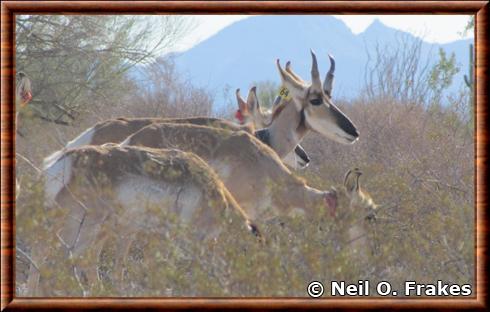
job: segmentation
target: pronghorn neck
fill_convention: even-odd
[[[264,111],[259,105],[257,108],[257,112],[255,118],[255,123],[258,129],[259,128],[265,128],[269,126],[271,124],[272,114],[270,111]]]
[[[275,197],[276,205],[281,207],[283,209],[282,214],[285,215],[292,215],[301,214],[309,218],[313,218],[318,215],[319,209],[330,209],[329,204],[332,197],[331,193],[324,191],[305,185],[304,182],[295,181],[295,184],[299,183],[303,185],[288,185],[286,192],[280,192],[280,197]]]
[[[304,124],[304,116],[302,110],[298,111],[297,107],[291,100],[287,100],[279,105],[285,105],[278,114],[278,115],[274,117],[268,129],[270,140],[270,145],[282,159],[284,157],[289,153],[300,143],[303,138],[308,132]]]

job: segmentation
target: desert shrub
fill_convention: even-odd
[[[475,194],[474,177],[474,131],[468,94],[464,91],[446,98],[443,106],[439,96],[425,98],[431,91],[422,84],[412,84],[411,80],[416,74],[400,81],[395,74],[390,84],[369,88],[355,100],[337,103],[360,129],[360,140],[352,145],[341,145],[325,139],[314,133],[309,134],[302,143],[313,161],[307,169],[297,173],[305,178],[308,184],[325,190],[334,184],[340,190],[344,174],[349,168],[358,167],[365,173],[361,179],[363,187],[380,207],[375,221],[365,221],[363,212],[347,210],[347,201],[341,200],[336,218],[332,219],[320,208],[316,217],[309,219],[298,216],[278,218],[259,223],[267,242],[264,246],[249,235],[232,227],[224,228],[217,241],[197,243],[194,236],[197,229],[174,222],[171,231],[140,231],[131,245],[122,280],[117,282],[114,278],[116,246],[112,243],[115,235],[124,234],[124,228],[113,227],[113,223],[106,223],[109,236],[100,258],[96,258],[93,250],[88,250],[81,258],[71,259],[56,235],[66,210],[44,208],[42,181],[38,173],[44,156],[60,148],[86,128],[103,119],[119,116],[174,116],[210,115],[213,99],[206,90],[193,88],[191,82],[178,76],[169,60],[161,60],[148,69],[144,83],[134,81],[119,98],[120,102],[98,108],[96,117],[92,116],[68,127],[27,118],[19,129],[23,134],[16,142],[18,180],[21,186],[16,209],[16,236],[17,242],[16,291],[19,296],[25,294],[33,246],[43,246],[49,250],[48,257],[38,264],[43,286],[55,296],[82,296],[82,288],[73,271],[74,261],[83,261],[98,269],[101,280],[89,289],[92,296],[305,296],[308,282],[318,280],[327,283],[332,280],[354,283],[368,278],[373,284],[382,280],[390,281],[399,290],[406,279],[422,282],[474,283]],[[348,233],[355,224],[365,226],[366,249],[354,249],[355,241]],[[404,70],[385,60],[377,59],[379,68],[394,66],[398,72]],[[160,211],[162,219],[175,220]],[[374,75],[373,80],[384,82],[383,77]],[[410,63],[411,68],[420,68],[421,64]]]

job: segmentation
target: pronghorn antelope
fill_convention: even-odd
[[[18,128],[19,116],[19,111],[27,105],[31,101],[32,97],[31,81],[28,77],[24,72],[21,71],[16,74],[16,86],[15,101],[17,110],[16,115],[15,125],[16,129]]]
[[[202,241],[208,241],[217,237],[227,224],[245,232],[247,229],[260,238],[258,230],[215,173],[204,161],[194,154],[176,150],[126,146],[122,147],[110,143],[99,146],[86,146],[68,150],[61,155],[56,162],[46,169],[47,179],[56,191],[51,192],[55,205],[63,208],[65,218],[57,235],[74,260],[88,256],[87,249],[96,253],[89,267],[79,263],[74,269],[83,271],[89,284],[97,281],[97,263],[106,237],[104,230],[109,226],[114,225],[118,255],[116,257],[115,279],[118,279],[122,269],[122,262],[128,252],[133,236],[141,231],[160,232],[164,231],[171,232],[171,228],[175,226],[169,216],[174,216],[184,224],[191,225],[197,232],[195,239]],[[39,272],[32,270],[28,288],[34,293],[39,280]],[[42,249],[42,245],[35,258],[41,258]]]
[[[296,75],[292,75],[281,67],[278,59],[276,62],[284,86],[288,89],[294,105],[285,105],[295,107],[299,114],[302,124],[305,128],[316,132],[339,143],[348,144],[354,143],[359,138],[359,133],[355,126],[346,115],[337,108],[325,93],[320,78],[316,57],[313,51],[311,51],[313,62],[311,71],[312,81],[310,85],[308,85]]]
[[[147,126],[154,123],[160,123],[164,122],[175,123],[188,123],[198,125],[202,125],[238,131],[238,130],[253,131],[249,126],[239,126],[231,122],[217,118],[205,117],[191,117],[189,118],[120,118],[107,120],[100,122],[86,130],[66,145],[66,147],[53,153],[44,160],[45,165],[53,162],[68,149],[79,147],[85,145],[99,145],[107,143],[120,143],[130,135]]]
[[[32,95],[31,84],[30,80],[24,72],[19,72],[17,73],[16,82],[16,104],[20,105],[20,107],[23,107],[32,99]]]
[[[378,207],[371,198],[370,195],[363,191],[360,185],[359,179],[362,173],[357,167],[347,172],[344,179],[344,190],[349,201],[349,212],[355,217],[355,221],[348,230],[348,243],[354,252],[367,254],[369,252],[367,249],[369,245],[367,237],[368,226],[367,221],[371,221],[375,218],[375,214]]]
[[[263,113],[261,110],[257,95],[256,94],[256,87],[252,87],[250,90],[246,101],[240,96],[240,89],[235,90],[239,109],[235,115],[241,125],[249,125],[252,127],[261,129],[272,123],[272,112]],[[307,167],[310,161],[309,157],[302,147],[298,144],[293,151],[288,154],[282,159],[285,164],[294,169],[302,169]],[[266,138],[259,135],[264,131],[258,131],[259,139],[264,139]],[[270,121],[265,122],[266,117]]]
[[[265,128],[271,125],[273,113],[272,111],[263,111],[255,93],[256,90],[254,86],[250,91],[246,101],[240,96],[240,89],[236,89],[236,96],[238,105],[238,109],[235,115],[235,117],[241,125],[251,124],[258,129]],[[310,160],[307,154],[299,144],[295,147],[294,151],[285,156],[283,160],[287,165],[293,168],[304,168],[309,164]],[[331,99],[335,67],[335,61],[331,55],[329,55],[330,63],[330,68],[325,78],[323,86],[324,90],[326,96]],[[279,94],[274,101],[273,110],[278,104],[283,103],[286,105],[292,101],[288,96],[288,92],[287,88],[282,88]],[[303,84],[305,84],[303,80],[293,72],[290,62],[287,62],[285,70],[295,79]],[[252,91],[255,98],[249,96]],[[278,135],[283,134],[280,131]]]
[[[286,105],[290,102],[285,101],[275,109],[269,127],[256,132],[257,137],[277,152],[282,159],[290,153],[307,133],[311,129],[342,143],[351,143],[358,139],[358,133],[353,123],[337,108],[327,100],[319,104],[311,104],[307,97],[290,100],[296,105]],[[110,142],[117,143],[122,141],[129,135],[152,123],[166,122],[198,124],[228,129],[243,129],[225,121],[212,118],[196,117],[197,118],[168,119],[152,118],[107,120],[90,128],[73,140],[68,143],[67,148],[71,148],[88,144],[101,144]],[[299,84],[301,89],[296,90],[295,94],[306,92],[313,94],[319,94],[322,90],[317,90],[316,85],[321,86],[321,81],[308,87],[302,80],[294,85]],[[299,159],[304,159],[303,165],[307,164],[308,160],[306,152],[296,149]],[[53,162],[63,149],[46,158],[45,163]],[[250,92],[248,102],[257,102],[256,92]],[[290,79],[286,79],[285,86],[288,87],[289,80],[299,81],[291,75]],[[312,51],[313,64],[317,71],[316,57]]]
[[[261,106],[259,101],[251,101],[248,97],[246,101],[240,94],[240,89],[236,89],[236,98],[238,106],[238,110],[235,112],[235,117],[241,125],[252,124],[257,129],[265,128],[270,125],[272,116],[272,110],[264,110]],[[323,89],[326,96],[331,99],[333,88],[335,65],[335,59],[329,54],[330,67],[325,77],[323,85]],[[283,94],[289,91],[283,87],[274,101],[273,107],[272,109],[282,101],[288,101],[289,99],[287,95]],[[286,64],[285,70],[294,78],[304,84],[303,80],[293,72],[290,60]],[[251,90],[255,91],[255,86]]]
[[[15,117],[15,124],[16,134],[23,135],[18,131],[19,115],[19,110],[24,107],[28,104],[32,98],[31,82],[25,73],[20,71],[16,76],[16,87],[15,100],[17,111]],[[16,199],[20,193],[20,184],[16,177]]]
[[[363,172],[359,168],[355,168],[348,171],[344,178],[344,186],[347,193],[348,193],[351,200],[350,205],[353,207],[357,207],[363,209],[367,211],[371,214],[375,212],[378,207],[373,201],[369,194],[365,193],[362,189],[360,185],[359,179]]]
[[[325,94],[319,75],[316,57],[313,51],[311,51],[312,59],[312,67],[311,71],[312,81],[310,85],[306,84],[298,75],[294,74],[290,68],[286,71],[280,65],[279,60],[277,60],[277,65],[281,78],[283,86],[288,89],[290,98],[289,100],[282,100],[278,105],[274,107],[271,124],[266,128],[257,131],[256,134],[283,158],[295,148],[309,131],[312,130],[339,143],[348,144],[354,143],[359,138],[359,133],[355,126],[346,115],[339,110]]]
[[[160,123],[147,126],[129,137],[120,145],[124,146],[131,145],[159,148],[174,148],[193,153],[200,157],[212,167],[238,202],[253,221],[264,220],[279,215],[287,215],[299,210],[308,215],[314,215],[320,207],[326,207],[333,214],[336,207],[336,196],[335,192],[317,190],[306,185],[304,181],[291,174],[290,170],[285,166],[275,152],[256,138],[245,131],[236,131],[186,124],[178,124]]]

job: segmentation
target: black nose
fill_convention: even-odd
[[[356,127],[355,126],[347,116],[341,112],[338,108],[333,105],[330,105],[331,110],[332,108],[333,115],[337,124],[347,133],[352,136],[356,139],[359,137],[359,133]]]
[[[301,145],[297,145],[295,149],[295,154],[302,159],[305,164],[306,167],[310,161],[309,157],[308,155]]]

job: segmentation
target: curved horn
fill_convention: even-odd
[[[334,78],[335,66],[335,60],[332,55],[328,54],[328,55],[330,62],[330,68],[325,78],[323,86],[325,94],[330,97],[332,96]]]
[[[329,74],[333,75],[335,71],[335,60],[331,54],[328,54],[328,55],[330,62],[330,68],[328,74]]]
[[[311,72],[312,80],[312,84],[317,86],[319,87],[321,86],[321,82],[319,73],[317,59],[315,54],[313,50],[311,48],[310,50],[312,57],[312,65]]]

